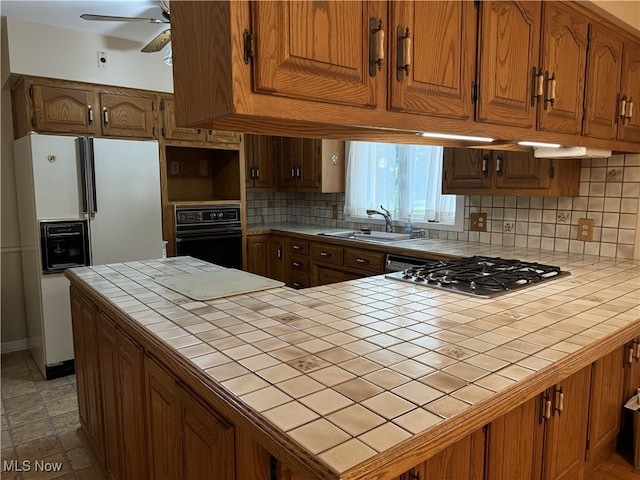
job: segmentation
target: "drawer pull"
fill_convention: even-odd
[[[298,282],[293,282],[293,287],[298,288],[296,289],[303,288],[304,286],[304,285]]]
[[[330,257],[333,255],[329,252],[326,252],[322,251],[321,253],[320,251],[320,256],[325,257]]]
[[[292,245],[292,249],[295,250],[302,250],[302,247],[299,245],[294,245],[296,244]]]
[[[293,267],[298,268],[302,267],[302,264],[298,262],[294,261],[292,264]]]
[[[369,260],[361,258],[356,258],[356,261],[357,263],[366,264],[370,263]]]

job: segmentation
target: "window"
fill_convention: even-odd
[[[392,218],[402,224],[410,217],[414,224],[425,226],[429,228],[462,231],[462,221],[465,197],[453,195],[442,195],[443,147],[432,146],[393,144],[351,141],[347,143],[347,163],[345,209],[345,215],[353,221],[370,220],[366,213],[366,209],[379,209],[380,205],[390,211]]]

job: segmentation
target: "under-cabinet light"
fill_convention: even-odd
[[[484,137],[470,136],[451,134],[440,133],[428,132],[421,132],[416,134],[416,135],[425,137],[434,138],[448,139],[453,140],[474,141],[479,142],[485,142],[489,143],[495,140],[492,138]]]
[[[612,150],[597,149],[585,147],[570,147],[564,146],[560,148],[552,148],[554,149],[534,147],[533,152],[535,158],[606,158],[612,156]]]
[[[550,148],[559,148],[562,146],[561,144],[547,143],[531,141],[522,141],[517,143],[520,144],[518,145],[525,146],[537,147]]]

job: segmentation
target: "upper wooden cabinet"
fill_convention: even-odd
[[[467,120],[473,118],[472,85],[475,79],[476,53],[476,9],[472,2],[443,1],[399,1],[389,3],[389,56],[388,105],[390,110],[409,112],[421,115],[434,115]],[[409,64],[405,66],[403,55],[403,44],[407,41],[411,41],[412,54]]]
[[[156,138],[156,123],[157,95],[152,92],[114,87],[93,85],[59,80],[25,77],[21,79],[12,89],[12,99],[14,114],[14,137],[18,138],[33,130],[40,133],[91,135],[109,137],[148,139]]]
[[[557,196],[578,196],[581,163],[580,159],[535,159],[530,152],[496,151],[444,148],[443,194],[450,194]]]
[[[480,121],[529,128],[535,127],[535,108],[531,105],[532,77],[532,69],[537,64],[539,53],[541,8],[540,2],[496,1],[483,1],[481,5],[479,25],[478,66],[478,104],[475,118]]]
[[[581,133],[582,126],[585,76],[589,23],[587,18],[567,5],[559,2],[542,2],[542,40],[539,67],[536,72],[541,90],[536,92],[538,129],[577,135]]]
[[[590,48],[588,62],[586,84],[586,111],[584,127],[584,135],[607,139],[615,139],[638,142],[640,138],[640,121],[633,105],[634,100],[640,99],[640,44],[625,39],[616,32],[601,25],[592,24],[590,31]]]
[[[345,186],[345,143],[341,141],[315,139],[282,137],[281,156],[277,165],[277,189],[284,191],[300,191],[326,193],[339,192],[344,192]]]
[[[246,134],[244,143],[245,149],[245,184],[247,190],[256,191],[275,191],[275,171],[274,166],[279,155],[281,142],[281,137],[273,137],[262,135],[258,135]]]

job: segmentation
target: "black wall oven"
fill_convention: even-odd
[[[78,220],[76,221],[44,221],[40,223],[40,231],[42,262],[42,270],[43,274],[58,273],[70,268],[90,265],[90,246],[87,220]]]
[[[242,269],[242,233],[240,211],[240,204],[220,204],[218,205],[174,205],[176,255],[181,256],[191,256],[212,263],[226,267]]]

